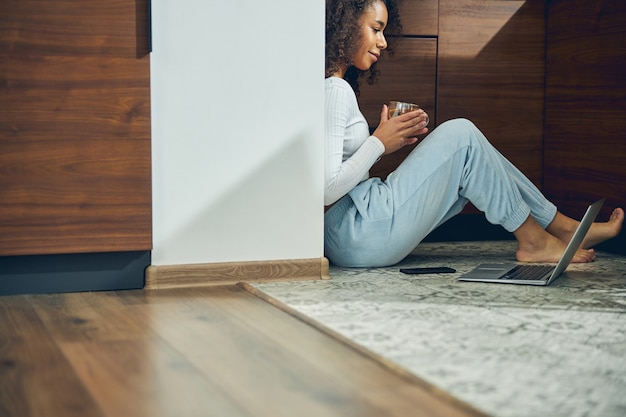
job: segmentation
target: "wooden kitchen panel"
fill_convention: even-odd
[[[400,12],[404,35],[421,36],[437,36],[438,32],[439,10],[439,0],[404,0],[400,6]]]
[[[0,256],[150,250],[151,246],[151,158],[150,87],[146,1],[115,0],[104,2],[93,0],[77,2],[67,0],[25,1],[13,2],[0,13]]]
[[[545,2],[541,0],[516,1],[506,0],[440,0],[438,80],[437,93],[437,123],[453,118],[464,117],[470,119],[482,130],[490,141],[537,185],[542,186],[542,157],[545,33]]]
[[[68,56],[101,56],[134,57],[146,55],[148,40],[147,20],[148,0],[109,0],[105,1],[87,0],[78,2],[73,0],[29,0],[11,1],[3,0],[0,16],[0,51],[5,55],[9,50],[12,56]]]
[[[589,203],[603,197],[607,197],[607,201],[599,219],[606,220],[614,207],[626,205],[626,141],[623,136],[626,131],[626,27],[626,2],[599,0],[572,3],[558,0],[549,3],[548,18],[546,96],[545,163],[545,191],[567,215],[580,217]],[[626,236],[622,233],[621,253],[625,252]]]

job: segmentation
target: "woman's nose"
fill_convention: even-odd
[[[386,49],[387,47],[387,43],[386,39],[384,35],[381,35],[381,36],[378,42],[377,43],[377,47],[381,49]]]

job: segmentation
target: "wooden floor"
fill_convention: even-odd
[[[416,378],[397,372],[363,352],[252,294],[253,289],[241,285],[209,288],[13,296],[0,298],[0,416],[63,416],[148,417],[169,416],[317,416],[475,416],[479,413]]]

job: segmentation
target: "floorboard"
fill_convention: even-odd
[[[99,417],[103,415],[97,405],[89,395],[85,386],[75,372],[73,368],[46,329],[25,296],[0,297],[0,416],[30,416],[35,417],[54,416]]]
[[[241,286],[37,295],[0,297],[0,416],[101,416],[105,417],[146,416],[332,416],[473,416],[481,413],[420,381],[393,371],[374,358],[256,296]]]

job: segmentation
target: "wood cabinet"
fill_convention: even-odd
[[[606,220],[614,207],[626,206],[626,138],[626,2],[615,0],[589,0],[572,2],[561,0],[548,1],[546,92],[545,157],[544,191],[569,216],[581,217],[588,204],[602,197],[607,197],[607,201],[598,219]],[[606,243],[598,248],[626,254],[626,232],[618,238]]]
[[[604,211],[607,216],[611,208],[626,203],[626,138],[626,30],[626,1],[589,0],[584,2],[550,1],[549,6],[546,87],[545,172],[545,190],[567,211],[578,217],[591,201],[605,195],[608,201]]]
[[[148,42],[148,0],[47,0],[0,0],[0,294],[132,288],[142,288],[144,268],[149,264],[152,244],[150,88]]]
[[[452,118],[465,117],[474,122],[496,148],[508,158],[538,186],[542,185],[542,156],[543,132],[545,24],[545,0],[512,1],[508,0],[439,0],[439,35],[437,97],[437,122],[441,123]]]
[[[148,4],[146,0],[84,0],[16,1],[0,0],[0,256],[150,250],[152,245],[151,230],[150,94],[148,42]]]

